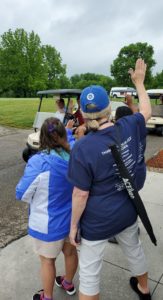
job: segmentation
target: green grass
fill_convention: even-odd
[[[32,127],[36,112],[37,112],[39,103],[39,98],[30,99],[18,98],[10,98],[12,99],[6,98],[0,98],[0,125],[1,125],[18,128],[22,128],[27,129]],[[47,98],[49,99],[44,98],[42,102],[41,112],[42,111],[49,112],[53,112],[56,110],[55,105],[55,100],[51,98]],[[114,101],[123,101],[124,99],[120,98],[122,99],[114,99]],[[155,103],[155,100],[151,100],[152,105],[156,104]],[[133,102],[137,103],[137,99]]]
[[[111,100],[117,102],[124,102],[125,98],[112,98],[111,96]],[[160,100],[158,99],[157,98],[157,103],[155,99],[151,99],[150,102],[151,100],[151,105],[153,105],[160,104]],[[134,104],[138,104],[139,103],[137,98],[134,98],[133,101]]]
[[[39,103],[39,99],[33,98],[35,99],[15,99],[17,98],[8,99],[0,98],[0,125],[2,125],[19,128],[31,128],[38,108]],[[53,112],[56,110],[55,107],[55,103],[54,99],[53,99],[47,98],[49,99],[43,99],[41,110],[42,111]]]

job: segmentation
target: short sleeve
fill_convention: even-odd
[[[132,116],[135,118],[138,128],[140,136],[140,138],[142,138],[146,137],[147,132],[145,120],[144,116],[140,113],[136,113]]]
[[[132,115],[126,116],[119,119],[116,123],[123,127],[127,129],[130,128],[130,130],[135,130],[140,133],[139,134],[140,139],[144,139],[146,137],[147,133],[146,125],[144,117],[141,113],[137,112]]]
[[[93,177],[90,164],[88,160],[88,155],[86,155],[84,149],[82,149],[82,145],[77,143],[74,147],[71,153],[70,158],[68,172],[68,179],[73,185],[82,190],[86,191],[90,190],[90,189],[92,182]]]

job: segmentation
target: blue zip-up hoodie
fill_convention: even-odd
[[[40,152],[29,159],[28,163],[25,169],[23,177],[20,180],[16,188],[16,199],[24,201],[30,204],[28,231],[29,235],[38,239],[49,242],[52,241],[56,241],[65,238],[69,234],[70,228],[71,211],[72,201],[72,186],[67,179],[68,161],[65,160],[57,154],[48,154],[44,152]]]

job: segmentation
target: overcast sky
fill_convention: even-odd
[[[13,31],[17,28],[23,28],[30,33],[32,30],[40,36],[42,44],[49,44],[55,47],[60,53],[64,63],[67,65],[67,72],[69,76],[75,74],[90,72],[110,75],[110,66],[112,62],[117,56],[122,47],[131,43],[142,42],[146,42],[154,47],[154,57],[157,63],[152,73],[155,73],[163,69],[163,0],[138,0],[134,1],[128,0],[0,0],[0,35],[11,28]]]

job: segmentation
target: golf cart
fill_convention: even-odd
[[[68,120],[73,119],[74,119],[73,115],[68,112],[69,105],[70,101],[70,99],[74,98],[78,99],[81,93],[81,90],[77,89],[63,89],[59,90],[49,90],[41,91],[37,92],[37,96],[38,95],[40,99],[38,108],[33,125],[34,131],[34,133],[29,134],[26,145],[26,147],[23,151],[22,156],[25,162],[27,162],[30,157],[38,152],[39,148],[39,141],[40,129],[43,123],[46,119],[51,117],[55,117],[55,112],[42,112],[41,109],[43,99],[47,99],[49,95],[50,96],[55,96],[60,99],[62,98],[67,100],[66,102],[66,106],[63,120],[63,124],[66,125]],[[53,101],[56,101],[55,97]]]
[[[62,98],[67,100],[66,102],[65,115],[64,113],[63,124],[66,125],[67,121],[74,118],[74,116],[68,112],[69,105],[71,97],[72,98],[76,98],[77,100],[80,96],[81,92],[81,90],[77,89],[62,89],[60,90],[50,90],[40,91],[36,94],[38,95],[40,99],[38,108],[33,125],[34,131],[34,133],[29,134],[26,145],[26,147],[23,151],[22,156],[25,162],[27,162],[29,158],[30,157],[38,152],[39,148],[39,141],[40,129],[45,119],[49,118],[50,117],[56,117],[54,112],[42,112],[41,109],[43,99],[47,99],[49,95],[50,96],[58,96],[56,97],[60,99]],[[152,107],[152,116],[148,121],[146,126],[149,132],[155,132],[159,135],[163,135],[163,105],[156,105]],[[116,108],[120,106],[125,106],[127,105],[122,102],[114,101],[111,101],[112,120],[114,120]],[[56,101],[55,97],[53,101]]]
[[[163,136],[163,105],[156,105],[152,106],[152,116],[148,121],[146,125],[147,128],[149,133],[155,133],[159,135],[159,136]]]
[[[147,90],[148,96],[149,94],[150,99],[155,99],[155,105],[152,106],[152,117],[148,120],[147,124],[147,128],[149,133],[155,133],[159,135],[159,136],[163,136],[163,89],[150,89],[152,90]]]
[[[67,100],[66,105],[65,114],[63,120],[63,124],[66,125],[68,120],[73,119],[73,115],[68,112],[69,105],[70,101],[70,99],[74,98],[78,99],[80,97],[81,91],[82,90],[76,89],[63,89],[59,90],[49,90],[41,91],[37,92],[37,96],[38,95],[40,99],[37,113],[36,114],[33,125],[34,131],[33,133],[29,134],[28,138],[27,139],[26,147],[23,151],[22,156],[24,161],[27,162],[30,157],[38,152],[39,148],[39,141],[40,129],[42,125],[45,120],[46,119],[50,117],[56,117],[54,112],[42,112],[41,109],[42,105],[42,101],[48,100],[48,96],[56,96],[58,100],[59,99],[63,98],[63,99]],[[111,101],[112,118],[114,119],[115,112],[117,107],[119,106],[126,105],[121,102],[116,101],[118,102]],[[54,98],[54,101],[56,101],[56,98]]]
[[[154,99],[155,100],[155,104],[157,105],[159,100],[160,100],[161,97],[163,97],[163,89],[151,89],[147,90],[147,93],[150,98],[150,99]]]
[[[157,104],[152,106],[152,114],[151,118],[147,121],[146,127],[148,131],[148,133],[154,133],[160,136],[163,136],[163,104]],[[118,102],[111,101],[112,118],[113,122],[115,117],[115,112],[118,107],[120,106],[124,106],[125,104],[126,103],[116,101]]]

